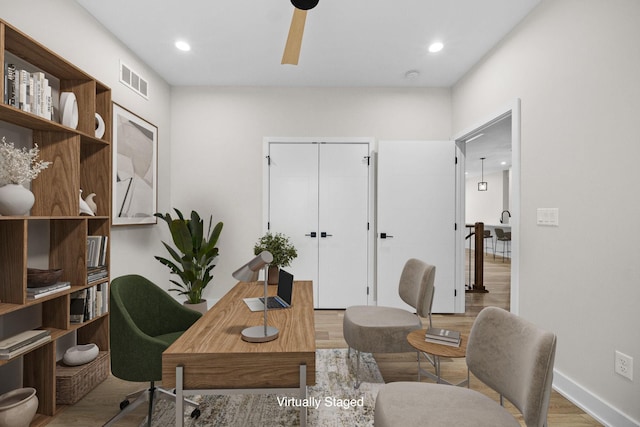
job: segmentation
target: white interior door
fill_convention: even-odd
[[[368,247],[369,161],[369,144],[334,143],[319,145],[320,160],[319,203],[319,283],[318,308],[345,308],[352,305],[367,304],[368,270]]]
[[[271,143],[269,147],[269,231],[274,232],[281,232],[288,236],[298,252],[298,256],[286,270],[293,274],[296,280],[312,280],[314,289],[314,301],[318,300],[317,288],[318,284],[318,240],[316,236],[318,231],[318,144],[278,143]]]
[[[436,266],[435,289],[433,312],[452,313],[455,308],[455,147],[454,141],[380,141],[378,146],[377,251],[377,304],[410,309],[398,296],[398,281],[405,262],[410,258],[416,258]]]
[[[269,149],[268,219],[270,232],[282,232],[290,237],[299,254],[288,269],[298,280],[313,280],[315,308],[344,308],[350,305],[367,304],[369,256],[369,168],[368,163],[369,143],[290,143],[270,142]]]

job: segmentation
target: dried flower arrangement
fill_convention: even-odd
[[[37,177],[41,171],[47,168],[52,162],[40,161],[37,160],[39,152],[37,144],[32,148],[28,150],[25,148],[20,149],[15,147],[12,142],[7,142],[4,136],[0,145],[0,187],[9,184],[21,184],[29,182]]]

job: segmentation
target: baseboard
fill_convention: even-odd
[[[592,393],[558,371],[554,369],[553,389],[601,423],[606,426],[625,427],[640,427],[640,422],[633,420],[617,409],[604,402]]]

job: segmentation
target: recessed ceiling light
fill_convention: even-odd
[[[442,50],[444,46],[442,42],[435,42],[430,45],[429,44],[428,51],[431,53],[436,53]]]
[[[503,164],[503,166],[507,164],[506,161],[502,161],[501,164],[502,166]]]
[[[187,42],[179,40],[180,41],[176,41],[175,44],[176,48],[182,51],[184,51],[186,52],[191,50],[191,47]]]

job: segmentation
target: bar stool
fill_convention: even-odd
[[[491,230],[484,230],[484,236],[485,248],[485,252],[487,252],[487,239],[489,239],[491,243],[492,247],[492,249],[494,256],[494,260],[495,258],[495,244],[493,239],[493,235],[491,234]]]
[[[505,252],[510,255],[510,251],[511,233],[509,232],[504,232],[504,230],[500,228],[495,228],[496,236],[496,242],[502,242],[503,263],[505,258]],[[495,258],[495,250],[494,252],[494,260]]]

